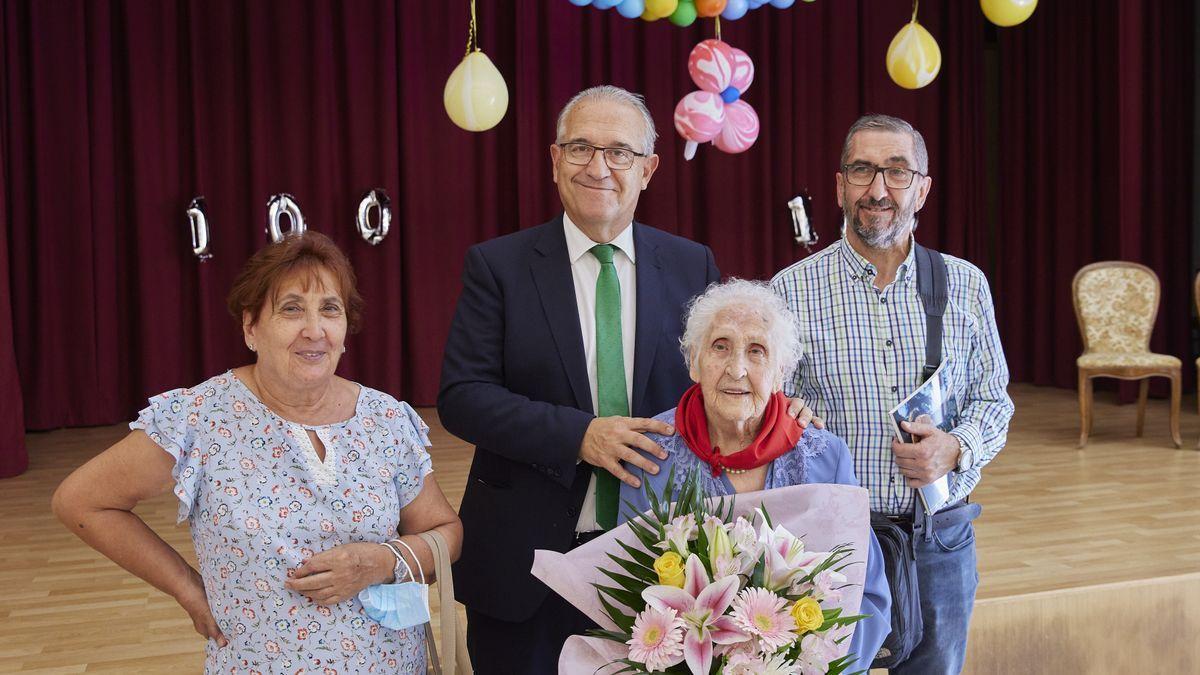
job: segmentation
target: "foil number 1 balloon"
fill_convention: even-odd
[[[484,131],[497,125],[505,114],[508,103],[508,89],[502,76],[490,59],[478,47],[477,40],[475,0],[471,0],[470,10],[471,14],[466,54],[447,80],[442,101],[450,118],[457,126],[469,131]]]

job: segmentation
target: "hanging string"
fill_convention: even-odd
[[[718,14],[715,18],[715,26],[716,40],[721,42],[721,26],[720,17]]]
[[[917,19],[918,8],[919,0],[914,0],[913,10],[912,17],[911,21],[915,23]]]
[[[470,17],[469,30],[465,55],[469,55],[474,51],[479,51],[477,40],[476,9],[476,5],[475,0],[470,0]]]

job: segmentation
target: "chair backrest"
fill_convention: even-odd
[[[1160,282],[1154,271],[1142,264],[1120,261],[1105,261],[1087,265],[1078,271],[1072,283],[1072,294],[1085,352],[1108,352],[1127,353],[1146,352],[1157,313],[1160,296]]]

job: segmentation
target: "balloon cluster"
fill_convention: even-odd
[[[754,64],[744,52],[716,39],[708,39],[697,44],[689,54],[688,71],[699,90],[689,93],[677,104],[674,114],[674,124],[677,131],[686,141],[684,157],[691,161],[699,143],[711,141],[718,149],[728,153],[738,153],[747,150],[756,140],[760,131],[759,119],[753,108],[740,98],[753,81]]]
[[[685,27],[691,25],[698,18],[710,18],[719,16],[727,20],[736,20],[742,18],[748,11],[768,4],[781,9],[791,7],[796,0],[569,0],[574,6],[586,6],[590,5],[602,10],[613,8],[623,17],[632,19],[639,18],[648,21],[667,19],[677,26]]]

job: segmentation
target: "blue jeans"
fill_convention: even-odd
[[[962,670],[965,658],[969,624],[978,583],[974,530],[970,521],[927,532],[922,522],[914,529],[913,540],[920,593],[920,601],[924,630],[922,639],[907,660],[888,672],[894,675],[958,675]]]

